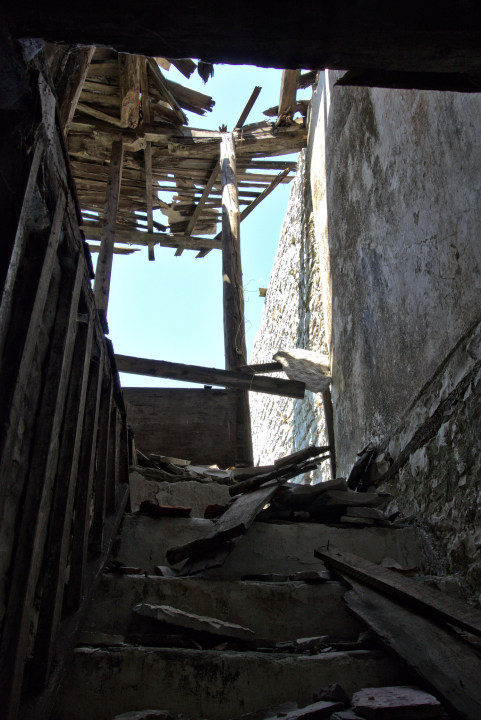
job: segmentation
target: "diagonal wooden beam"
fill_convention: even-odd
[[[272,181],[270,185],[251,202],[240,214],[240,221],[244,220],[277,186],[285,180],[290,171],[290,168],[286,168]],[[206,248],[201,250],[195,258],[202,258],[211,250]],[[219,240],[222,236],[221,232],[216,235],[214,239]]]
[[[185,237],[189,237],[192,233],[195,227],[197,221],[203,209],[220,171],[220,166],[218,161],[216,160],[213,168],[205,186],[201,196],[197,204],[184,232]],[[184,250],[184,246],[180,245],[174,255],[180,256]]]
[[[159,90],[166,100],[170,103],[172,108],[175,112],[181,124],[186,125],[188,124],[188,120],[181,108],[169,89],[166,81],[157,64],[153,58],[147,58],[147,66],[156,82]]]
[[[255,87],[251,95],[234,128],[235,129],[240,129],[244,124],[250,112],[262,89],[260,86],[255,86]]]

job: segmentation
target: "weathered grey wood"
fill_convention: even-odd
[[[328,565],[358,579],[431,617],[445,621],[481,637],[481,611],[425,585],[379,565],[370,562],[356,555],[335,550],[316,550],[315,554]]]
[[[60,435],[76,332],[76,321],[79,295],[84,272],[84,257],[80,254],[73,279],[67,266],[64,271],[69,289],[66,299],[58,307],[44,383],[40,414],[37,420],[36,429],[26,486],[27,490],[24,500],[15,554],[12,564],[9,599],[4,621],[4,631],[0,648],[0,657],[4,671],[0,679],[0,704],[9,720],[17,719],[24,668],[27,653],[35,592],[41,569],[51,501],[51,495],[57,466]]]
[[[240,129],[244,124],[250,112],[262,89],[260,86],[255,86],[255,87],[248,101],[237,122],[234,127],[234,129]]]
[[[237,499],[219,519],[215,525],[213,532],[209,535],[176,548],[169,549],[166,556],[169,564],[176,564],[187,558],[211,551],[226,541],[240,536],[246,533],[258,514],[274,495],[282,482],[273,481],[272,483],[256,490]]]
[[[124,149],[122,141],[114,141],[112,145],[109,173],[102,225],[101,247],[97,264],[94,291],[96,305],[102,320],[106,321],[109,293],[115,235],[115,229],[121,182]]]
[[[177,101],[169,88],[169,81],[166,81],[160,70],[158,65],[152,57],[148,57],[147,60],[147,67],[155,81],[160,92],[163,97],[163,99],[167,101],[175,112],[181,125],[188,125],[188,119],[181,109]]]
[[[99,413],[99,436],[97,446],[97,457],[94,475],[94,501],[93,514],[89,536],[89,550],[94,556],[102,551],[103,535],[106,512],[106,495],[110,433],[110,416],[112,404],[112,382],[110,376],[103,376],[102,389]]]
[[[451,708],[466,720],[478,720],[481,715],[481,689],[479,681],[481,674],[481,659],[469,645],[453,632],[438,625],[433,622],[414,613],[375,591],[349,579],[347,582],[354,588],[345,595],[345,601],[349,609],[364,621],[383,643],[401,657],[436,693]]]
[[[277,467],[280,467],[308,459],[330,451],[331,449],[329,445],[325,446],[317,446],[313,445],[283,457],[275,460],[273,464]]]
[[[88,47],[71,47],[65,68],[60,78],[56,79],[56,89],[58,100],[58,107],[60,120],[65,133],[67,133],[75,112],[85,81],[90,63],[95,50],[94,46]]]
[[[192,365],[187,365],[165,361],[133,357],[115,354],[115,356],[119,371],[128,373],[179,380],[210,385],[218,385],[235,389],[242,389],[279,395],[300,398],[304,397],[304,384],[297,381],[293,381],[256,375],[250,375],[242,371],[216,369]]]
[[[122,519],[126,508],[129,496],[129,489],[127,485],[122,485],[119,489],[119,499],[115,514],[106,518],[104,530],[104,539],[101,554],[88,563],[85,574],[85,588],[82,598],[82,603],[77,611],[63,621],[58,634],[55,660],[52,674],[48,685],[42,693],[31,698],[29,702],[22,707],[21,714],[22,720],[37,720],[50,717],[61,685],[68,671],[69,663],[79,635],[80,630],[85,621],[92,597],[96,589],[113,546]]]
[[[334,425],[334,418],[332,400],[331,391],[330,388],[322,392],[323,407],[326,426],[327,438],[330,447],[331,457],[330,463],[331,465],[331,477],[335,479],[337,475],[336,460],[335,440]]]
[[[208,179],[201,196],[192,215],[184,232],[185,236],[190,236],[195,228],[196,222],[201,212],[217,178],[220,170],[219,163],[215,160],[215,164]]]
[[[133,244],[145,247],[151,243],[170,248],[175,248],[181,244],[187,249],[200,250],[206,247],[210,249],[221,249],[222,245],[220,239],[210,239],[198,237],[191,237],[187,238],[182,234],[156,233],[150,233],[127,229],[121,226],[117,225],[115,229],[115,243],[122,243]],[[90,225],[85,221],[82,227],[88,240],[100,240],[102,232],[99,224]]]
[[[121,129],[121,123],[120,119],[102,111],[94,107],[83,102],[77,102],[77,111],[102,121],[117,128]]]
[[[36,145],[31,165],[20,214],[13,248],[3,289],[0,305],[0,369],[6,335],[10,319],[15,284],[19,268],[23,257],[28,230],[28,219],[33,195],[36,185],[38,172],[44,151],[44,139],[39,138]]]
[[[68,584],[65,591],[64,604],[70,611],[76,611],[79,607],[83,592],[88,549],[90,500],[93,482],[99,427],[98,423],[102,383],[102,369],[104,361],[104,346],[101,342],[99,356],[92,357],[90,365],[86,405],[82,435],[82,440],[75,500],[75,512],[71,548],[71,567]]]
[[[240,240],[240,217],[237,188],[235,146],[233,133],[224,133],[221,140],[220,159],[222,186],[222,260],[223,294],[224,342],[226,370],[235,370],[247,363],[247,356],[245,336],[244,307]],[[244,394],[237,395],[237,409],[236,438],[240,461],[252,464],[252,442],[250,412],[247,393],[243,390]]]
[[[110,426],[109,445],[107,463],[106,486],[106,513],[109,514],[115,511],[117,498],[116,497],[119,480],[119,432],[120,428],[119,423],[119,413],[115,403],[113,401],[110,416]]]
[[[278,117],[276,122],[276,126],[289,124],[292,120],[295,111],[296,101],[297,86],[299,75],[299,70],[284,69],[282,74]]]
[[[305,463],[285,465],[278,467],[264,475],[257,475],[230,487],[229,494],[233,496],[245,493],[261,486],[274,479],[282,477],[285,480],[291,479],[300,475],[308,472],[317,468],[318,462],[309,462]]]
[[[240,221],[244,220],[273,190],[288,176],[290,170],[286,168],[286,169],[281,172],[262,193],[249,204],[248,207],[243,210],[240,215]]]
[[[32,672],[33,680],[36,686],[43,687],[47,682],[55,649],[55,640],[60,622],[67,567],[74,499],[78,473],[78,466],[86,400],[87,385],[94,326],[94,316],[92,311],[88,323],[78,324],[61,441],[54,495],[50,515],[44,575],[42,579],[43,589],[39,611],[38,626],[35,642]]]
[[[118,58],[120,97],[120,123],[122,128],[137,128],[140,118],[140,57],[134,55],[119,53]]]

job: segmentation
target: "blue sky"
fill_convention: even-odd
[[[173,249],[155,247],[156,262],[148,262],[147,248],[128,256],[114,255],[108,312],[110,334],[116,353],[220,368],[224,368],[222,298],[221,250],[211,251],[204,259],[196,259],[194,251],[185,250],[181,257],[175,257]],[[196,72],[188,81],[172,66],[165,76],[212,96],[216,103],[213,111],[202,117],[188,112],[190,126],[216,130],[223,124],[232,129],[256,84],[263,87],[246,123],[264,120],[262,111],[279,103],[281,70],[242,66],[216,65],[214,76],[204,85]],[[289,195],[290,184],[280,186],[241,223],[241,251],[242,255],[247,347],[249,356],[260,321],[264,301],[259,295],[259,287],[267,287]],[[167,380],[121,374],[122,386],[172,386],[178,384]],[[308,97],[309,91],[302,91],[302,97]],[[158,215],[160,223],[165,220],[164,215]]]

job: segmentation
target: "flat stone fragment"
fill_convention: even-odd
[[[443,717],[443,705],[432,695],[414,687],[404,686],[389,686],[391,687],[365,688],[355,693],[352,698],[352,705],[354,710],[370,720],[396,720],[400,719],[419,720]]]
[[[332,715],[330,720],[366,720],[357,714],[353,711],[349,709],[350,710],[336,712]]]
[[[201,632],[207,632],[211,634],[242,640],[253,640],[255,633],[249,629],[236,624],[229,623],[215,618],[188,613],[176,608],[166,605],[153,605],[145,603],[134,606],[133,611],[137,614],[145,617],[149,617],[164,623]]]

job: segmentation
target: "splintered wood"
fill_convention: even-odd
[[[106,171],[113,143],[122,141],[125,149],[123,179],[118,202],[117,226],[130,234],[122,237],[116,232],[115,244],[124,243],[148,247],[149,259],[154,259],[154,245],[176,248],[177,256],[185,250],[196,250],[199,258],[220,247],[217,231],[221,216],[219,161],[222,132],[188,128],[186,111],[202,115],[212,110],[214,101],[210,96],[169,80],[163,73],[170,65],[170,61],[119,53],[103,47],[85,52],[79,60],[70,84],[65,89],[62,112],[68,132],[67,144],[84,221],[84,231],[88,240],[98,239],[107,181]],[[232,135],[237,159],[237,180],[242,221],[280,183],[290,182],[296,165],[292,161],[276,160],[274,156],[300,151],[307,143],[306,122],[290,119],[285,126],[275,128],[273,121],[244,124],[261,89],[256,87],[240,116]],[[192,60],[171,60],[188,77],[197,66]],[[159,209],[166,217],[166,226],[156,227],[152,212]],[[296,92],[291,78],[289,93]],[[164,236],[167,225],[170,229],[169,238]]]

